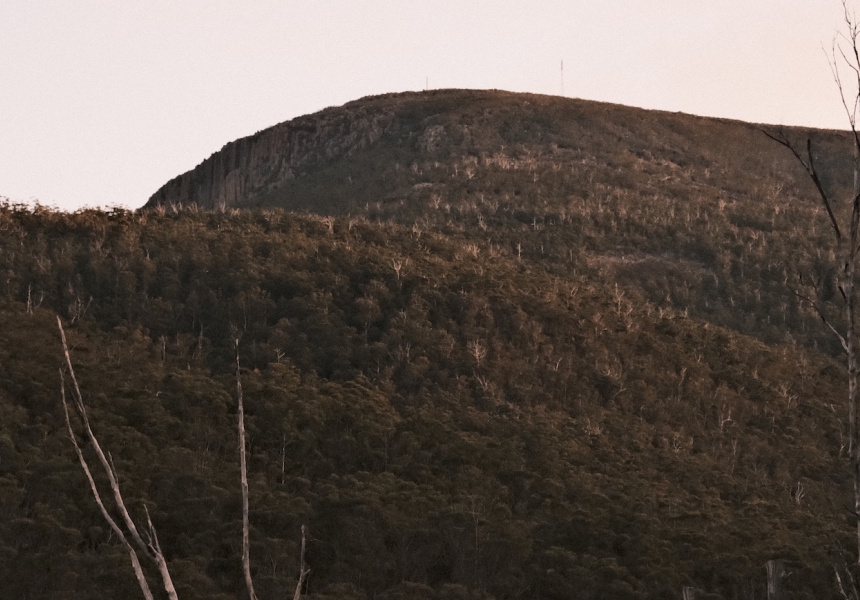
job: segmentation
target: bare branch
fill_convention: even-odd
[[[148,508],[144,504],[144,512],[146,517],[147,523],[147,534],[149,546],[155,551],[160,552],[160,548],[154,526],[152,523]]]
[[[842,0],[845,33],[838,33],[834,38],[829,60],[832,75],[840,96],[852,134],[854,150],[854,188],[851,198],[851,214],[847,223],[843,221],[849,236],[848,240],[843,240],[842,232],[832,210],[833,203],[822,185],[814,159],[811,140],[807,139],[805,158],[781,130],[777,134],[765,133],[768,137],[787,148],[801,164],[816,186],[831,223],[838,245],[838,266],[841,272],[837,285],[843,300],[844,317],[843,336],[826,317],[818,303],[794,290],[795,295],[809,303],[839,340],[847,356],[848,385],[847,396],[848,420],[848,445],[854,489],[854,511],[858,553],[856,562],[860,565],[860,428],[858,424],[858,395],[860,391],[860,357],[857,350],[857,307],[856,264],[860,247],[860,134],[857,129],[857,117],[860,106],[860,27],[855,14],[848,8],[848,0]],[[847,600],[860,600],[856,583],[846,563],[835,572],[841,596]],[[840,71],[840,59],[854,75],[854,88],[848,96]],[[851,46],[847,52],[840,43],[841,39]],[[839,557],[845,563],[840,550]]]
[[[240,470],[242,501],[242,559],[243,569],[246,585],[250,600],[257,600],[253,585],[250,564],[249,519],[249,493],[247,477],[246,452],[243,397],[240,374],[239,343],[238,338],[235,342],[236,346],[236,376],[238,411],[238,440],[240,460]]]
[[[144,541],[124,503],[116,472],[112,462],[102,449],[90,425],[82,394],[75,375],[64,331],[59,315],[57,320],[66,362],[73,385],[75,407],[78,415],[83,424],[87,437],[107,475],[117,509],[134,542],[156,565],[161,575],[164,587],[170,600],[177,600],[177,595],[168,569],[166,560],[160,549]],[[103,510],[103,515],[107,512],[99,496],[87,465],[84,469],[90,482],[97,500]],[[72,438],[78,452],[79,449],[67,415],[67,420]],[[150,522],[150,531],[154,536],[154,528]],[[85,464],[82,453],[78,459]],[[65,394],[63,390],[63,400],[65,408]],[[136,555],[132,562],[136,561]]]
[[[858,591],[857,583],[856,579],[852,573],[845,558],[843,550],[838,545],[830,549],[830,553],[832,558],[835,577],[840,595],[844,600],[860,600],[860,591]]]
[[[140,563],[137,554],[123,532],[108,512],[103,502],[93,477],[74,433],[70,420],[69,412],[65,394],[65,384],[63,370],[60,368],[61,396],[68,433],[73,445],[80,464],[90,485],[91,490],[102,515],[114,533],[126,548],[138,583],[146,600],[154,600],[151,590],[147,582]]]
[[[853,199],[851,219],[851,238],[852,243],[849,249],[849,254],[848,259],[854,261],[858,250],[858,238],[860,238],[860,193],[856,193]]]
[[[300,562],[300,567],[299,576],[293,598],[293,600],[300,600],[303,586],[306,579],[310,571],[305,562],[306,538],[306,529],[303,524],[301,527],[301,539]]]
[[[79,416],[84,426],[86,434],[107,474],[114,498],[121,515],[133,539],[141,548],[146,549],[146,544],[140,536],[134,523],[124,504],[116,476],[116,471],[108,458],[103,451],[90,425],[80,388],[75,376],[66,339],[59,315],[57,318],[62,344],[67,366],[69,370],[73,386],[75,405]]]
[[[774,141],[790,150],[797,160],[803,167],[814,183],[819,194],[830,221],[831,226],[833,229],[838,242],[842,240],[842,233],[832,209],[832,204],[830,199],[824,188],[815,165],[811,139],[807,139],[807,146],[806,150],[807,158],[805,159],[780,129],[777,136],[763,129],[759,129],[762,133]]]
[[[840,343],[843,350],[846,354],[849,352],[848,340],[838,331],[828,319],[817,302],[808,296],[801,293],[791,286],[786,284],[789,290],[800,300],[809,304],[815,311],[823,322],[836,336]]]
[[[831,71],[839,93],[852,133],[856,152],[860,155],[860,138],[856,126],[856,120],[858,105],[860,101],[860,55],[857,43],[860,32],[856,19],[849,9],[846,0],[842,0],[844,24],[847,29],[847,35],[841,34],[850,45],[853,59],[848,57],[842,47],[836,43],[834,38],[833,47],[829,60]],[[844,62],[855,74],[857,92],[854,93],[853,107],[849,107],[840,75],[836,55],[837,47]]]

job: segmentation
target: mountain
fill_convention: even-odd
[[[837,314],[832,245],[812,187],[788,155],[754,125],[572,100],[501,92],[443,91],[368,98],[277,126],[233,143],[167,185],[140,211],[60,213],[0,204],[0,510],[0,587],[9,598],[139,597],[127,554],[102,519],[68,437],[59,391],[62,356],[55,316],[61,316],[94,430],[111,455],[133,515],[151,514],[181,598],[243,599],[239,471],[236,437],[237,353],[248,430],[251,560],[260,600],[284,596],[296,586],[301,526],[309,531],[307,597],[322,599],[678,598],[686,586],[708,598],[766,598],[765,562],[780,558],[789,567],[788,598],[836,597],[833,567],[839,548],[853,548],[848,506],[852,494],[844,438],[846,372],[825,326],[798,294],[810,274],[822,282],[816,293],[825,313]],[[838,191],[850,186],[850,141],[842,131],[785,130],[787,135],[811,139],[829,186]]]
[[[150,198],[145,207],[194,205],[206,210],[267,205],[326,214],[353,214],[370,204],[425,199],[435,193],[456,202],[463,192],[493,200],[500,182],[517,184],[507,194],[528,193],[549,203],[573,195],[587,197],[607,188],[663,195],[724,193],[730,203],[739,192],[756,190],[751,177],[764,177],[759,194],[767,194],[772,186],[798,185],[799,173],[786,155],[751,124],[564,98],[494,91],[442,90],[429,92],[393,94],[367,98],[289,121],[228,144],[190,171],[170,180]],[[815,132],[818,143],[841,168],[847,166],[845,155],[832,149],[851,142],[842,132]]]
[[[774,343],[795,336],[838,353],[837,341],[818,321],[818,316],[802,307],[785,282],[799,275],[820,277],[828,271],[827,260],[807,249],[830,247],[829,226],[821,213],[814,186],[789,153],[762,133],[763,126],[563,98],[492,91],[444,90],[373,97],[287,122],[229,144],[193,170],[170,181],[149,200],[144,210],[196,207],[208,210],[275,207],[327,216],[349,216],[404,225],[417,232],[436,231],[494,251],[512,253],[536,267],[569,277],[585,271],[631,288],[658,307],[670,307]],[[851,141],[846,132],[783,128],[785,134],[801,142],[811,138],[828,191],[838,195],[851,187]]]

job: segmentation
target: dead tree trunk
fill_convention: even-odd
[[[65,382],[61,369],[61,396],[65,413],[68,431],[80,463],[90,484],[91,490],[105,520],[127,549],[137,579],[145,598],[149,600],[153,599],[133,545],[128,540],[129,535],[136,546],[155,563],[160,573],[165,590],[170,600],[177,600],[177,595],[167,566],[167,562],[160,547],[154,526],[147,511],[147,529],[142,536],[125,506],[119,485],[116,471],[109,456],[104,453],[90,425],[82,395],[74,372],[62,323],[58,315],[57,320],[66,364],[72,384],[73,402],[78,416],[83,426],[84,432],[97,456],[107,476],[116,507],[127,530],[127,536],[112,517],[105,506],[72,427],[65,395]]]
[[[293,600],[300,600],[303,586],[307,576],[310,572],[310,568],[307,568],[305,560],[306,540],[306,528],[302,524],[301,531],[300,567],[300,569],[297,584],[293,598]]]
[[[65,393],[65,383],[63,369],[60,368],[61,396],[68,433],[73,445],[80,464],[90,485],[91,490],[102,515],[114,533],[125,547],[129,555],[136,578],[146,600],[154,600],[153,596],[145,577],[135,549],[130,543],[122,530],[107,510],[102,499],[77,440],[71,424]]]
[[[837,545],[831,548],[831,558],[833,562],[834,573],[838,591],[843,600],[860,600],[860,594],[858,591],[856,579],[854,575],[851,571],[851,566],[845,558],[845,554],[841,548]]]
[[[238,348],[238,340],[236,340],[236,372],[238,415],[238,441],[240,461],[240,472],[242,499],[242,563],[246,586],[250,600],[257,600],[253,585],[250,564],[249,519],[249,491],[247,477],[246,452],[243,397],[240,374],[240,366]]]
[[[785,564],[783,560],[771,560],[766,563],[767,579],[767,600],[783,600],[783,580],[786,574]]]

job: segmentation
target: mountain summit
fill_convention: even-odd
[[[787,333],[838,352],[834,339],[801,309],[784,282],[791,272],[822,272],[821,258],[788,249],[800,243],[822,249],[829,243],[815,190],[791,156],[761,132],[766,126],[566,98],[494,91],[442,90],[371,97],[289,121],[228,144],[194,169],[168,182],[147,202],[147,208],[219,210],[260,207],[304,211],[325,217],[344,216],[398,224],[417,232],[432,231],[454,237],[475,248],[503,249],[536,268],[570,276],[587,272],[637,291],[647,300],[771,342],[783,341]],[[785,135],[813,139],[817,163],[830,187],[851,189],[851,142],[846,132],[788,128]]]
[[[774,163],[789,171],[792,185],[798,174],[780,150],[750,124],[573,99],[496,91],[443,90],[428,92],[392,94],[367,98],[285,122],[229,143],[192,170],[169,181],[151,197],[145,207],[197,204],[198,208],[215,210],[235,207],[270,206],[330,213],[354,212],[367,203],[419,195],[436,185],[436,192],[452,191],[452,179],[468,179],[473,192],[491,194],[496,186],[485,189],[480,182],[496,171],[518,176],[519,187],[535,190],[546,202],[560,196],[593,194],[609,181],[643,193],[675,195],[705,188],[720,188],[728,193],[753,186],[752,179],[765,179],[764,185],[785,184],[785,173],[772,173]],[[840,133],[819,133],[826,148],[840,140]],[[543,177],[544,172],[562,176]]]

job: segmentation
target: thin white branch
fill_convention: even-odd
[[[102,449],[91,427],[81,391],[75,375],[64,331],[59,315],[57,320],[65,358],[73,386],[74,394],[73,398],[77,413],[83,425],[86,434],[107,475],[116,505],[132,539],[135,543],[156,565],[161,575],[164,587],[170,600],[179,600],[168,569],[166,560],[160,549],[144,541],[125,505],[121,492],[116,471],[111,460]],[[85,470],[91,482],[91,487],[95,485],[90,475],[88,466]],[[150,530],[154,535],[154,528],[150,523]],[[65,405],[65,396],[63,392],[64,407]],[[96,501],[101,502],[98,496]],[[80,459],[84,458],[79,454]]]
[[[240,374],[240,366],[238,344],[236,339],[236,376],[238,411],[238,441],[240,460],[240,472],[242,499],[242,563],[246,586],[250,600],[257,600],[253,585],[250,563],[249,518],[249,493],[247,475],[246,452],[243,397]]]
[[[300,562],[300,570],[296,588],[294,593],[293,600],[301,600],[301,594],[304,583],[310,571],[305,562],[306,540],[306,529],[303,524],[301,527],[301,539]]]
[[[147,582],[136,552],[127,539],[124,533],[108,512],[102,500],[96,484],[78,443],[71,424],[65,393],[65,383],[62,369],[60,368],[61,396],[68,433],[73,445],[80,464],[89,483],[93,495],[102,515],[112,530],[128,551],[130,559],[137,581],[146,600],[154,600],[151,590]]]

